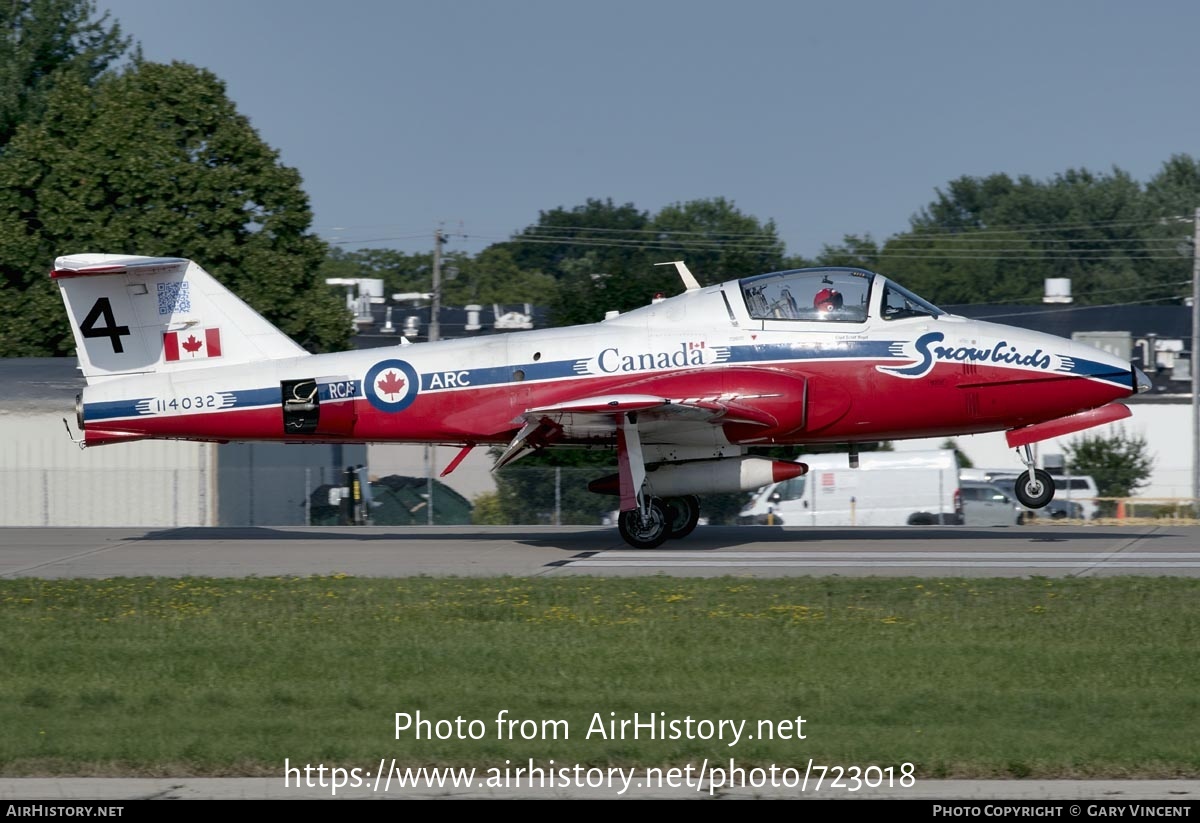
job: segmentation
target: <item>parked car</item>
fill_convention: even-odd
[[[1007,526],[1023,523],[1023,506],[1018,503],[1012,490],[994,483],[969,480],[962,480],[960,484],[962,523],[968,526]]]
[[[1041,510],[1026,510],[1028,517],[1049,517],[1053,519],[1091,519],[1097,516],[1099,492],[1093,477],[1084,475],[1054,475],[1055,497],[1048,506]],[[962,472],[963,479],[980,480],[1001,485],[1012,494],[1019,471],[1011,469],[969,469]]]
[[[1056,520],[1071,519],[1086,519],[1085,510],[1082,504],[1074,501],[1056,498],[1043,509],[1031,509],[1025,511],[1026,519],[1047,518]]]

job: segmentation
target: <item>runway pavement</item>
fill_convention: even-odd
[[[632,550],[611,527],[330,527],[126,529],[0,528],[0,577],[91,578],[138,576],[300,576],[342,573],[357,576],[490,576],[637,575],[774,577],[787,575],[1018,577],[1023,576],[1200,575],[1200,526],[1062,526],[1046,525],[976,529],[967,527],[822,529],[775,527],[699,527],[692,535],[654,550]]]
[[[491,576],[638,575],[775,577],[791,575],[1013,577],[1027,576],[1200,575],[1200,526],[1062,526],[1049,525],[994,528],[815,529],[775,527],[699,527],[691,536],[649,552],[630,549],[612,527],[341,527],[124,529],[0,528],[0,577],[95,578],[138,576],[300,576],[342,573],[358,576]],[[638,791],[628,797],[867,799],[1050,800],[1096,800],[1116,804],[1139,801],[1196,803],[1200,798],[1200,781],[1013,781],[923,781],[911,791],[806,793],[747,789],[712,794]],[[346,793],[333,797],[327,789],[285,787],[281,778],[150,779],[0,779],[0,800],[263,799],[365,797]],[[498,799],[612,797],[601,790],[524,791],[428,789],[388,795],[387,799],[453,797]]]

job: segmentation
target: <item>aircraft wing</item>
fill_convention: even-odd
[[[682,427],[709,426],[736,423],[769,427],[779,423],[774,416],[752,405],[753,397],[744,396],[732,397],[723,396],[676,398],[645,394],[609,394],[583,398],[527,410],[518,419],[524,425],[493,467],[498,469],[528,453],[560,441],[583,441],[615,436],[624,419],[635,423],[643,430],[676,430]]]

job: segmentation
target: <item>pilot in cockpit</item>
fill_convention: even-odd
[[[843,307],[843,298],[840,292],[834,289],[826,287],[818,291],[814,297],[813,304],[814,308],[823,314],[840,311]]]

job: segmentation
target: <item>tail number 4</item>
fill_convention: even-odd
[[[80,325],[81,334],[85,338],[99,338],[106,337],[110,339],[114,353],[124,353],[121,337],[131,334],[129,326],[117,325],[111,306],[109,298],[101,297],[94,304]],[[103,325],[98,325],[98,321],[103,321]]]

